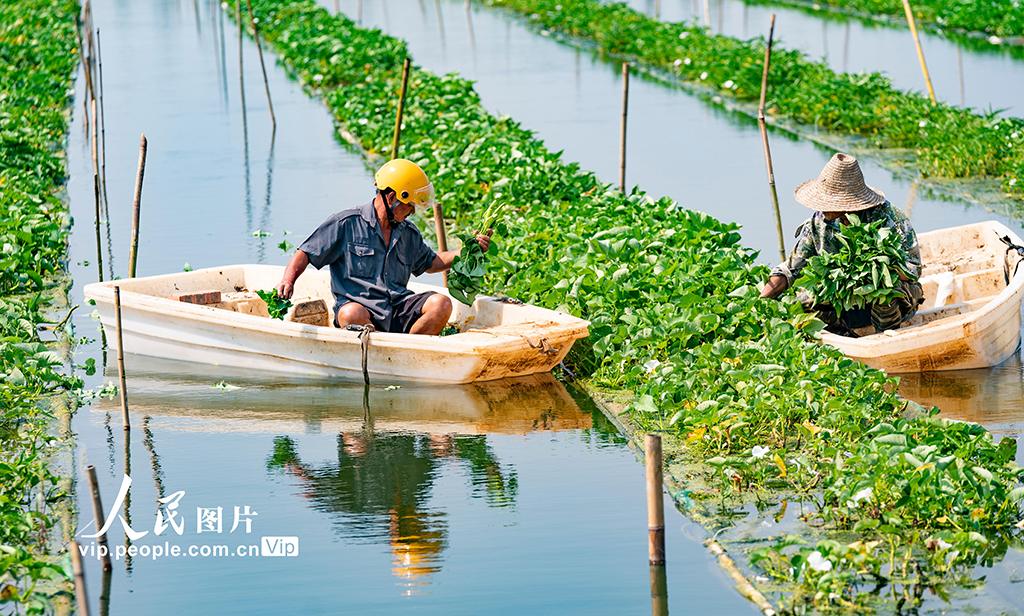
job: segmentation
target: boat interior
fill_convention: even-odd
[[[979,223],[954,229],[924,233],[918,237],[924,266],[920,280],[923,288],[924,301],[915,316],[905,323],[902,329],[927,324],[939,320],[966,314],[979,309],[995,298],[1007,285],[1007,276],[1013,277],[1019,263],[1024,259],[1015,251],[1007,251],[1007,245],[1000,240],[1000,234],[989,223]]]
[[[257,295],[256,290],[271,291],[281,279],[283,268],[279,266],[257,265],[234,265],[152,277],[117,281],[122,291],[187,302],[240,313],[269,318],[268,305]],[[495,333],[518,335],[521,328],[525,334],[539,326],[575,321],[573,317],[522,304],[516,300],[488,298],[468,306],[456,301],[450,321],[460,332],[486,330]],[[329,271],[310,268],[296,282],[291,308],[284,320],[328,327],[335,327],[332,315],[335,300],[330,287]],[[431,290],[443,292],[443,288],[411,282],[408,286],[414,293]]]

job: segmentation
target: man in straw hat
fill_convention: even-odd
[[[921,257],[916,234],[908,218],[888,202],[882,192],[866,185],[857,160],[849,155],[837,152],[826,165],[817,179],[808,180],[797,187],[793,195],[797,201],[816,212],[799,229],[797,243],[787,260],[773,269],[768,282],[761,293],[762,297],[775,298],[792,286],[811,257],[839,251],[835,237],[841,224],[848,224],[846,213],[855,212],[862,222],[870,223],[882,220],[884,226],[902,239],[903,248],[907,255],[906,270],[914,276],[914,280],[901,278],[897,286],[904,296],[887,305],[873,305],[866,309],[850,311],[839,316],[830,305],[814,304],[805,291],[797,296],[806,309],[815,311],[833,332],[845,334],[870,324],[877,332],[896,328],[915,314],[922,297],[922,286],[916,281],[921,269]]]

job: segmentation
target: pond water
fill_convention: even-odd
[[[446,1],[387,0],[383,3],[363,3],[362,22],[408,41],[414,62],[438,74],[456,71],[472,81],[489,111],[508,114],[536,133],[553,151],[564,150],[564,157],[596,172],[606,182],[617,182],[619,125],[621,114],[621,74],[618,67],[532,31],[506,12]],[[744,243],[760,250],[761,261],[772,264],[779,258],[758,128],[754,119],[725,111],[683,91],[638,78],[630,83],[630,116],[627,143],[628,185],[636,184],[655,195],[670,195],[687,207],[706,211],[720,219],[741,223]],[[955,418],[968,419],[960,410],[970,407],[985,425],[1000,433],[1017,434],[1024,426],[1024,373],[1020,352],[999,367],[962,373],[941,373],[930,376],[931,387],[921,390],[917,377],[904,377],[900,393],[927,406],[935,404]],[[860,161],[867,180],[909,215],[918,232],[995,219],[1022,235],[1021,221],[961,202],[928,197],[914,182],[896,176],[869,160]],[[834,152],[816,144],[772,130],[772,152],[787,242],[792,247],[792,231],[810,212],[789,197],[798,183],[816,176]],[[357,0],[340,0],[341,11],[356,17]],[[320,0],[323,5],[333,11],[333,0]],[[662,2],[664,15],[670,4]],[[1023,447],[1018,459],[1024,464]]]
[[[258,379],[184,366],[156,366],[128,357],[129,390],[134,420],[127,453],[115,401],[100,401],[74,419],[82,461],[97,465],[106,505],[110,508],[126,467],[135,470],[127,520],[138,531],[151,531],[135,545],[153,545],[157,498],[185,491],[179,508],[188,523],[175,545],[251,545],[240,529],[230,533],[235,506],[256,510],[251,537],[299,537],[300,555],[294,559],[180,558],[118,560],[109,597],[110,613],[323,611],[532,612],[647,612],[650,608],[649,572],[644,557],[643,469],[601,416],[550,379],[464,388],[373,389],[364,407],[361,387]],[[283,264],[290,255],[276,244],[297,243],[330,213],[370,198],[373,181],[361,158],[337,142],[329,114],[266,56],[278,128],[273,134],[254,45],[244,41],[247,114],[243,122],[239,93],[237,32],[214,3],[100,0],[93,7],[103,37],[110,226],[103,226],[103,277],[125,276],[139,135],[145,131],[150,142],[142,214],[139,276],[245,261]],[[390,1],[364,6],[364,20],[408,40],[416,62],[437,73],[457,70],[476,82],[485,106],[523,122],[556,150],[611,182],[617,178],[619,69],[530,31],[501,12],[463,8],[461,3]],[[675,89],[638,79],[632,85],[628,182],[742,225],[745,241],[771,263],[776,246],[756,124]],[[726,614],[753,612],[697,542],[703,534],[669,507],[668,598],[673,609]],[[76,221],[71,243],[72,302],[82,303],[81,287],[97,278],[90,157],[78,100],[74,113],[69,153],[71,208]],[[1014,398],[1024,398],[1019,360],[972,376],[974,386],[945,386],[940,374],[930,387],[1000,429],[1015,430]],[[930,198],[877,165],[865,160],[867,179],[910,213],[919,231],[995,218],[1020,231],[1020,223],[962,203]],[[786,195],[799,181],[815,176],[832,152],[773,130],[773,149],[786,227],[792,230],[807,214]],[[222,508],[224,531],[211,540],[196,531],[196,507]],[[114,358],[97,341],[79,346],[77,361],[104,357],[109,381]],[[100,337],[85,305],[73,318],[79,336]],[[90,595],[99,598],[102,580],[96,560],[87,560]],[[91,523],[89,503],[81,502],[80,530]],[[125,544],[117,522],[111,543]],[[97,375],[85,379],[90,388],[105,380]]]
[[[911,34],[907,25],[889,24],[807,9],[777,5],[754,4],[733,0],[661,0],[658,7],[660,19],[670,22],[691,21],[711,28],[712,32],[740,38],[767,37],[771,14],[776,14],[775,37],[786,49],[800,49],[814,59],[823,59],[837,72],[881,71],[890,77],[897,88],[917,91],[927,96],[927,89]],[[936,98],[953,106],[968,106],[981,111],[1002,110],[1005,116],[1024,117],[1024,54],[1021,49],[975,40],[968,46],[922,26],[919,35]],[[629,0],[628,5],[650,15],[655,15],[655,0]]]
[[[117,558],[107,590],[97,558],[85,558],[89,595],[109,614],[348,612],[352,613],[649,613],[652,606],[646,540],[643,467],[587,398],[578,399],[551,377],[466,387],[373,387],[364,405],[362,388],[334,382],[308,382],[213,371],[209,366],[155,363],[127,356],[133,428],[126,443],[117,400],[102,399],[79,411],[73,422],[80,463],[96,465],[106,508],[113,508],[124,473],[134,480],[121,511],[133,532],[149,532],[130,543],[117,520],[109,534],[111,546],[137,550],[134,556]],[[373,179],[360,157],[337,142],[327,109],[311,99],[268,57],[267,70],[279,129],[272,133],[255,46],[244,40],[247,113],[243,121],[239,92],[237,32],[213,3],[99,0],[92,5],[102,35],[110,224],[102,226],[103,278],[125,276],[139,135],[145,131],[149,144],[142,208],[139,276],[228,263],[261,262],[283,264],[291,254],[276,247],[284,239],[295,245],[330,213],[370,199]],[[69,197],[74,220],[69,258],[77,335],[97,339],[78,345],[76,364],[94,357],[106,372],[83,377],[89,389],[116,379],[115,353],[106,350],[81,288],[98,278],[91,168],[79,97],[73,113],[69,147]],[[667,504],[669,606],[677,612],[693,608],[712,614],[755,614],[700,543],[705,535]],[[262,537],[297,537],[298,557],[238,557],[238,548],[262,552]],[[95,533],[84,473],[79,472],[79,532]],[[200,532],[198,507],[219,515],[221,530]],[[166,499],[161,515],[179,515],[156,536],[159,498]],[[232,556],[213,556],[216,546],[229,546]],[[167,558],[172,544],[185,555]]]

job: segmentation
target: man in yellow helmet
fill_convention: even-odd
[[[318,269],[330,266],[332,291],[336,300],[333,312],[336,326],[369,325],[382,332],[437,335],[443,330],[451,314],[452,302],[446,295],[430,292],[414,294],[407,287],[410,275],[440,272],[450,268],[458,250],[436,253],[425,244],[416,226],[406,220],[416,206],[431,207],[434,201],[434,189],[426,175],[418,165],[402,158],[385,163],[375,174],[376,194],[373,200],[361,206],[333,214],[301,244],[287,265],[281,281],[276,288],[280,297],[291,298],[295,282],[310,263]],[[485,253],[490,245],[490,230],[475,237]]]

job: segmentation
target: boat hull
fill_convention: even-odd
[[[984,368],[998,365],[1014,354],[1020,345],[1022,320],[1021,305],[1024,298],[1024,267],[1005,285],[1003,281],[1002,261],[1005,255],[1005,246],[997,240],[999,236],[1008,236],[1016,244],[1022,244],[1021,239],[1003,225],[993,221],[921,234],[920,241],[926,274],[950,272],[950,292],[958,302],[948,306],[935,306],[936,290],[925,287],[926,301],[922,313],[903,328],[857,338],[824,333],[822,339],[851,358],[893,374]],[[914,324],[942,311],[955,313],[945,317]],[[1010,269],[1012,273],[1019,258],[1011,254]]]
[[[169,293],[214,288],[270,289],[280,278],[283,267],[247,265],[120,281],[122,334],[125,353],[257,371],[305,376],[362,379],[362,351],[357,332],[277,320],[167,299]],[[505,304],[482,296],[471,307],[456,303],[455,318],[463,322],[495,325],[444,337],[372,332],[367,352],[367,371],[372,381],[411,381],[445,383],[466,383],[548,372],[565,358],[575,340],[588,336],[587,321],[534,306]],[[85,296],[94,301],[109,341],[117,340],[112,282],[86,285]],[[330,291],[326,271],[305,273],[296,289],[297,296],[322,296]],[[412,290],[446,292],[441,288],[410,284]]]

